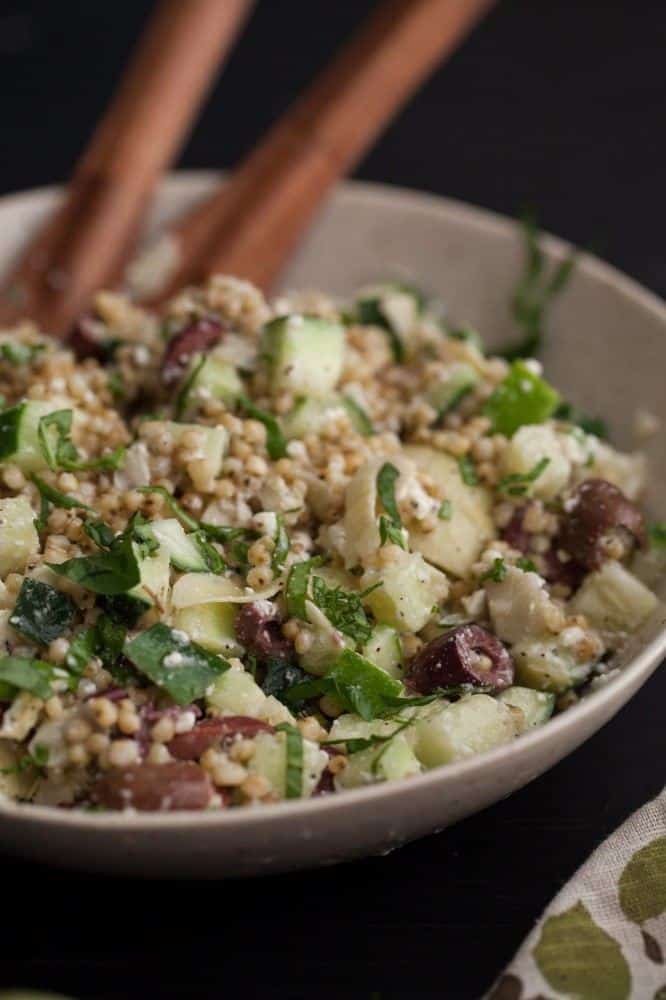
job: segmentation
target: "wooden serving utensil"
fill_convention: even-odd
[[[268,289],[278,274],[317,209],[335,182],[355,165],[380,132],[432,70],[451,52],[492,4],[494,0],[386,0],[372,15],[304,94],[275,125],[224,186],[171,230],[181,262],[156,300],[160,301],[184,284],[196,283],[215,271],[235,274]]]
[[[157,179],[178,152],[192,120],[228,50],[253,5],[253,0],[162,0],[145,31],[118,90],[76,168],[63,203],[33,239],[0,289],[0,322],[6,323],[27,316],[50,332],[64,336],[96,290],[116,281],[137,235],[142,216]]]

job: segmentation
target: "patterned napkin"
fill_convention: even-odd
[[[487,996],[489,1000],[666,1000],[666,788],[659,797],[637,811],[599,847],[553,900],[504,973]]]

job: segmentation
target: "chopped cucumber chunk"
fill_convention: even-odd
[[[363,589],[382,584],[367,595],[366,601],[378,622],[396,629],[400,632],[417,632],[431,619],[433,607],[448,595],[448,581],[443,573],[426,563],[420,554],[396,549],[394,561],[378,570],[367,570],[361,580]]]
[[[208,398],[219,399],[230,407],[236,402],[245,389],[234,365],[214,350],[207,354],[202,365],[202,354],[196,354],[191,358],[185,379],[192,377],[185,403],[185,413],[190,413],[197,408],[198,401]]]
[[[254,679],[251,674],[238,667],[233,667],[217,678],[212,687],[206,694],[207,704],[223,714],[260,717],[267,697]]]
[[[148,537],[152,536],[168,554],[171,564],[180,571],[203,572],[208,571],[209,567],[200,548],[192,537],[187,534],[179,521],[175,518],[167,518],[153,521],[137,529],[138,534]]]
[[[25,496],[0,499],[0,576],[5,577],[8,573],[24,571],[30,557],[39,550],[39,539],[34,523],[35,515],[29,502]]]
[[[501,692],[498,696],[498,701],[521,710],[524,720],[521,725],[521,732],[540,726],[550,718],[553,712],[555,704],[555,694],[542,691],[536,691],[526,687],[514,686]]]
[[[168,550],[161,548],[151,555],[142,556],[140,547],[133,542],[133,550],[138,564],[141,582],[129,591],[130,596],[134,597],[144,602],[149,606],[166,607],[170,586],[170,559]]]
[[[19,467],[25,474],[47,469],[47,461],[40,444],[38,432],[40,419],[58,410],[59,406],[52,403],[31,400],[23,402],[0,413],[0,462],[10,462]]]
[[[390,676],[401,679],[403,675],[403,667],[402,648],[399,635],[396,629],[386,625],[379,625],[374,628],[370,637],[361,652],[365,658],[387,672]]]
[[[415,725],[416,730],[415,753],[419,760],[428,768],[455,761],[499,746],[512,741],[518,734],[519,729],[516,717],[507,705],[485,694],[477,694],[466,697],[431,714],[428,718],[419,720]]]
[[[583,683],[589,676],[593,665],[591,661],[579,663],[572,652],[558,644],[556,636],[550,639],[525,641],[517,644],[513,647],[512,652],[516,666],[516,680],[523,686],[541,691],[547,691],[555,693],[562,693]]]
[[[354,753],[348,759],[346,767],[335,779],[335,785],[338,790],[360,787],[374,782],[400,780],[421,773],[423,768],[411,747],[404,733],[399,733],[391,739],[374,747]]]
[[[272,390],[276,393],[286,391],[318,397],[325,397],[334,389],[342,372],[344,360],[345,332],[341,325],[324,319],[296,314],[275,319],[265,327],[264,350],[269,363]]]
[[[423,311],[424,302],[422,294],[417,290],[409,286],[397,283],[387,283],[360,290],[356,303],[356,313],[359,323],[378,326],[386,330],[389,337],[394,360],[399,363],[403,362],[407,353],[407,342]]]
[[[608,561],[597,571],[588,575],[571,603],[572,610],[576,613],[585,615],[591,625],[603,631],[614,632],[633,632],[650,616],[658,604],[657,598],[639,579],[618,562]]]
[[[195,605],[179,609],[174,616],[174,626],[187,633],[191,640],[211,652],[225,655],[236,656],[242,654],[242,648],[235,637],[234,622],[237,610],[235,605],[218,603]]]
[[[335,412],[346,412],[342,402],[338,397],[316,398],[307,396],[299,399],[294,407],[282,420],[282,427],[287,439],[302,438],[311,433],[318,434]]]
[[[480,382],[479,375],[472,366],[463,362],[451,364],[447,372],[445,378],[426,393],[426,399],[437,412],[438,419],[457,406],[460,401]]]
[[[192,430],[196,431],[200,437],[201,443],[200,447],[188,463],[188,471],[194,480],[193,473],[196,469],[196,463],[203,461],[209,466],[211,475],[214,479],[220,474],[222,463],[228,447],[228,431],[222,426],[208,427],[193,423],[167,422],[162,423],[163,428],[171,435],[175,443],[179,443],[185,433]]]
[[[261,733],[254,740],[255,750],[247,765],[250,773],[260,775],[267,780],[273,793],[280,799],[285,798],[287,793],[287,766],[288,762],[287,733],[280,732],[275,734]],[[301,776],[300,787],[301,797],[309,797],[315,788],[327,763],[328,758],[325,752],[319,749],[318,744],[306,739],[302,739],[302,760],[300,764]]]

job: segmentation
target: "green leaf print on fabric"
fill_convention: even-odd
[[[593,920],[583,902],[579,902],[560,915],[549,917],[544,923],[540,938],[533,952],[534,959],[540,971],[551,987],[568,997],[574,997],[578,1000],[627,1000],[631,987],[631,977],[629,967],[617,942]]]
[[[625,915],[631,922],[641,925],[647,920],[658,916],[666,910],[666,837],[660,837],[646,845],[635,853],[625,867],[619,880],[619,903]]]

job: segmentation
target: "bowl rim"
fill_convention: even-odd
[[[514,758],[529,757],[530,750],[548,742],[594,715],[603,704],[619,700],[621,708],[626,702],[621,695],[638,681],[641,686],[666,653],[666,621],[663,604],[659,610],[662,620],[657,632],[617,674],[570,709],[538,728],[505,745],[414,776],[403,782],[385,782],[308,799],[285,801],[249,809],[144,813],[138,812],[104,813],[67,811],[53,806],[21,804],[0,796],[0,819],[12,818],[31,825],[54,824],[69,828],[84,827],[89,830],[147,831],[166,828],[176,830],[195,827],[252,828],[288,819],[307,821],[330,814],[355,802],[365,806],[387,797],[407,798],[457,779],[464,780],[480,769],[503,764]],[[378,203],[400,204],[429,215],[435,214],[503,236],[516,235],[516,221],[493,211],[430,192],[375,182],[348,180],[340,184],[331,198],[359,199],[367,204],[368,198]],[[596,281],[619,292],[662,322],[666,333],[666,301],[612,265],[585,251],[579,255],[579,271]],[[195,189],[198,195],[204,194],[225,176],[224,171],[204,170],[183,170],[170,173],[159,186],[156,198],[166,199]],[[63,191],[63,185],[48,185],[0,196],[0,211],[35,201],[49,201]],[[570,252],[573,245],[558,237],[543,233],[544,247],[549,254],[560,257]]]

